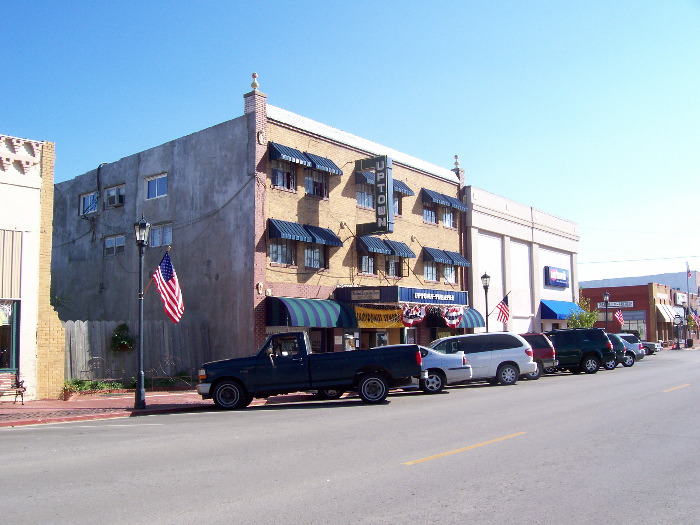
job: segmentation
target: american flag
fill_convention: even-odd
[[[506,323],[509,318],[509,313],[508,298],[506,295],[502,300],[496,307],[498,311],[498,315],[497,319],[499,322]]]
[[[692,274],[690,269],[689,266],[688,262],[686,262],[687,272],[687,278],[692,278]]]
[[[624,318],[623,314],[621,310],[618,310],[614,315],[615,319],[619,322],[621,326],[624,325]]]
[[[164,310],[174,323],[178,323],[184,312],[184,305],[180,288],[176,273],[167,252],[166,252],[154,274],[154,280],[164,305]]]
[[[699,326],[700,328],[700,315],[698,315],[697,311],[691,308],[690,310],[691,314],[691,316],[695,322],[697,326]]]

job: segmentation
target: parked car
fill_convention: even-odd
[[[517,334],[506,332],[486,333],[446,337],[432,342],[429,347],[441,353],[452,354],[463,352],[472,368],[472,379],[487,379],[493,384],[511,385],[516,383],[520,375],[532,373],[537,370],[537,364],[532,360],[533,352],[529,343]]]
[[[545,332],[555,347],[559,364],[558,369],[567,369],[575,374],[583,372],[590,374],[596,373],[602,364],[616,358],[615,352],[612,344],[602,328],[575,328],[573,329],[561,329]]]
[[[662,350],[662,346],[660,342],[645,341],[641,341],[642,344],[645,350],[645,355],[651,355]]]
[[[469,364],[468,357],[461,351],[450,354],[426,347],[420,346],[423,370],[427,372],[427,377],[419,380],[419,385],[422,391],[429,394],[438,393],[442,391],[445,385],[450,385],[464,382],[472,379],[472,368]]]
[[[613,346],[616,355],[614,360],[610,359],[602,364],[606,370],[612,370],[619,364],[623,364],[623,366],[633,366],[634,360],[630,365],[627,361],[626,354],[626,348],[624,343],[620,337],[616,334],[606,333]]]
[[[539,367],[536,371],[522,376],[524,378],[534,380],[538,379],[544,372],[548,368],[555,368],[558,364],[555,349],[552,343],[544,333],[526,333],[520,335],[531,345],[533,352],[533,359]]]
[[[618,335],[622,340],[626,348],[626,359],[630,360],[639,361],[643,359],[646,355],[643,344],[641,342],[634,334],[628,333],[619,333]]]

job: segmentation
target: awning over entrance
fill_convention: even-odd
[[[485,327],[485,323],[482,315],[477,310],[470,308],[464,308],[464,312],[462,320],[458,326],[458,328],[468,328]]]
[[[289,326],[325,328],[344,327],[357,327],[357,320],[353,308],[346,304],[331,300],[275,297],[267,297],[267,326]]]
[[[309,167],[313,166],[311,162],[303,153],[296,149],[272,142],[269,142],[270,149],[269,150],[269,158],[272,160],[283,160]]]
[[[385,244],[389,247],[393,255],[406,258],[415,258],[416,256],[414,252],[404,243],[399,241],[385,240]]]
[[[658,312],[661,316],[664,322],[672,323],[674,319],[675,313],[670,305],[658,304],[656,306]]]
[[[358,237],[358,247],[366,253],[371,253],[369,252],[391,255],[391,252],[387,246],[382,239],[372,236],[367,235]]]
[[[541,319],[564,320],[571,316],[572,313],[579,313],[583,311],[575,302],[547,300],[541,300]]]
[[[318,170],[327,172],[333,174],[342,175],[342,170],[331,160],[311,153],[305,152],[306,157],[311,161],[313,168]]]
[[[443,264],[452,265],[454,264],[452,259],[442,250],[427,247],[423,247],[423,259],[425,260],[432,261]]]

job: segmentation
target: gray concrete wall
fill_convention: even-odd
[[[173,240],[170,254],[183,292],[185,311],[180,326],[209,326],[212,359],[252,353],[252,327],[253,259],[241,255],[254,253],[254,182],[246,165],[246,152],[249,134],[245,117],[241,117],[113,162],[55,186],[54,227],[54,246],[52,270],[53,293],[62,320],[127,320],[135,333],[138,310],[138,250],[135,244],[133,225],[143,215],[152,224],[172,222]],[[166,317],[155,284],[150,285],[144,299],[145,320],[159,320]],[[146,178],[164,172],[168,173],[168,193],[166,197],[146,200]],[[125,206],[104,209],[104,189],[121,184],[126,184]],[[81,218],[79,214],[79,199],[81,194],[96,190],[101,189],[97,212]],[[144,259],[145,283],[150,278],[167,247],[148,247]],[[125,254],[104,257],[104,237],[125,234]]]

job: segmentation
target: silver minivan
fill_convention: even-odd
[[[434,341],[428,346],[438,352],[449,354],[462,352],[466,357],[472,368],[472,379],[488,380],[493,384],[511,385],[516,383],[520,375],[537,371],[537,365],[533,360],[533,353],[530,344],[518,334],[507,332],[485,333],[445,337]]]

